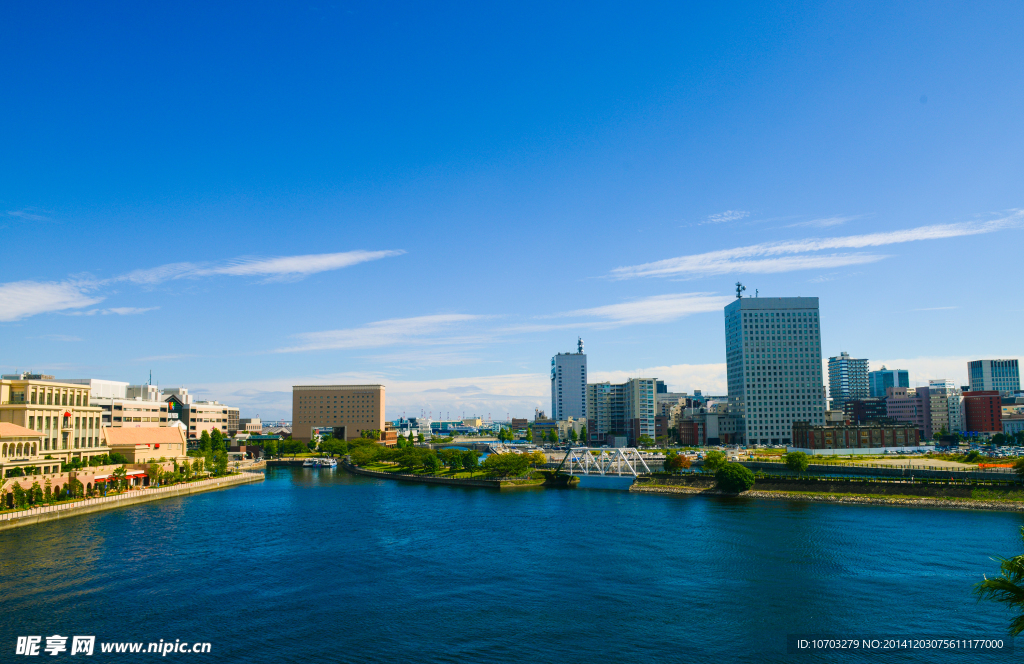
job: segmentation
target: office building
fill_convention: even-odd
[[[314,429],[333,428],[333,437],[342,440],[359,438],[362,431],[385,431],[385,386],[377,384],[364,385],[317,385],[293,386],[293,438],[309,442]],[[459,426],[462,422],[452,422],[452,426]]]
[[[969,391],[973,392],[986,391],[995,391],[1005,394],[1010,394],[1020,390],[1020,379],[1018,363],[1018,359],[997,359],[995,360],[980,360],[968,362]]]
[[[909,423],[918,428],[922,439],[930,439],[932,435],[931,410],[930,390],[926,387],[919,387],[915,388],[887,388],[886,407],[888,417],[899,423]]]
[[[909,371],[901,369],[888,369],[883,365],[880,370],[868,372],[869,392],[869,396],[873,398],[886,398],[888,387],[898,387],[909,388]]]
[[[971,391],[963,392],[964,422],[965,431],[972,434],[992,434],[1002,432],[1002,413],[1000,393],[994,390],[988,391]]]
[[[962,407],[963,399],[961,390],[953,381],[944,379],[929,380],[929,389],[931,428],[933,434],[949,433],[963,431],[963,422]]]
[[[726,446],[741,443],[744,423],[742,417],[727,412],[723,413],[713,412],[700,405],[694,405],[678,409],[675,417],[671,424],[676,430],[679,444],[683,446],[713,446],[722,445]]]
[[[899,424],[872,422],[861,425],[845,423],[833,423],[821,426],[814,426],[801,422],[793,426],[794,440],[788,451],[802,451],[809,454],[879,454],[888,451],[912,451],[917,449],[934,450],[934,446],[923,446],[916,426],[905,423]]]
[[[251,433],[258,434],[262,433],[263,424],[260,418],[256,417],[257,418],[239,418],[238,430]]]
[[[552,420],[566,420],[570,417],[577,419],[587,419],[586,400],[587,370],[587,359],[583,349],[583,339],[578,339],[577,353],[559,353],[551,359],[551,404]]]
[[[166,398],[168,426],[181,425],[190,441],[195,441],[201,438],[203,431],[211,432],[217,430],[227,437],[233,436],[239,429],[239,409],[222,404],[217,401],[195,401],[182,389],[176,388],[176,392]]]
[[[626,436],[629,445],[635,446],[642,436],[647,436],[653,440],[657,437],[655,401],[656,389],[655,378],[633,378],[622,384],[600,383],[586,385],[588,421],[587,427],[590,441],[602,445],[610,435]]]
[[[824,423],[825,395],[822,379],[818,297],[787,297],[783,298],[738,298],[725,308],[725,321],[729,410],[744,419],[744,427],[739,436],[745,436],[748,443],[790,444],[793,422]]]
[[[844,421],[850,422],[856,424],[864,423],[870,421],[882,421],[888,418],[888,414],[885,399],[877,398],[868,398],[864,399],[856,399],[847,401],[844,405],[843,411],[844,415]]]
[[[61,382],[70,384],[85,385],[89,387],[91,400],[102,399],[121,399],[128,398],[127,391],[129,384],[126,382],[97,379],[61,379]]]
[[[868,360],[851,358],[847,352],[841,352],[840,356],[830,357],[828,362],[829,384],[829,394],[833,409],[842,410],[846,402],[850,400],[867,398],[870,394],[868,378]]]

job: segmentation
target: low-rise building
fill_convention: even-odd
[[[187,461],[187,443],[183,430],[178,427],[163,427],[161,428],[111,428],[103,430],[107,447],[113,452],[122,454],[130,464],[144,464],[163,461],[176,461],[180,463]]]
[[[257,434],[262,432],[263,425],[259,417],[254,418],[239,418],[238,430]]]
[[[860,423],[870,421],[878,421],[889,416],[888,415],[885,398],[871,398],[850,400],[845,403],[843,409],[845,421],[850,421],[854,423]]]
[[[915,425],[905,423],[895,424],[868,422],[860,425],[845,423],[839,423],[816,426],[806,422],[798,422],[793,424],[793,444],[787,451],[800,451],[810,454],[879,454],[892,451],[934,450],[934,446],[925,446],[921,444],[920,433]]]
[[[734,445],[743,444],[744,438],[744,423],[742,418],[727,412],[714,412],[705,407],[696,406],[679,410],[674,423],[681,446],[699,446]]]

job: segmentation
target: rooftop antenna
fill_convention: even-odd
[[[758,289],[755,289],[755,297],[757,297],[759,292]]]
[[[741,300],[742,296],[742,292],[746,290],[745,286],[740,282],[736,282],[735,286],[736,288],[736,298]]]
[[[578,337],[578,354],[583,354],[584,352],[584,345],[583,341],[581,337]]]

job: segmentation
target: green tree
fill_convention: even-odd
[[[653,445],[655,441],[647,434],[644,434],[639,437],[638,442],[640,446],[645,447],[649,447]]]
[[[418,433],[417,435],[417,439],[419,443],[423,443],[424,441],[424,434],[422,433]]]
[[[589,440],[588,435],[587,426],[582,426],[580,431],[579,438],[583,445],[586,446]]]
[[[513,453],[508,453],[504,454],[491,454],[484,461],[482,465],[483,469],[489,473],[501,478],[519,476],[523,474],[528,470],[529,464],[529,457],[525,455]]]
[[[461,452],[457,450],[452,451],[456,453],[451,456],[448,466],[453,473],[457,472],[462,469],[463,463],[462,459],[463,459]]]
[[[43,491],[41,487],[38,482],[34,482],[30,488],[29,493],[30,500],[32,503],[37,505],[43,501]]]
[[[160,465],[156,463],[150,463],[147,468],[147,473],[151,486],[159,486],[161,477],[163,475],[163,471]]]
[[[528,442],[532,443],[533,439],[532,428],[528,427],[526,431],[525,440]]]
[[[217,476],[225,475],[227,472],[228,462],[226,450],[219,450],[214,453],[214,459],[212,467],[213,474]]]
[[[127,458],[121,453],[114,452],[109,454],[108,460],[108,464],[114,464],[112,465],[121,464],[127,464]]]
[[[708,472],[715,473],[727,463],[726,455],[722,451],[713,450],[706,453],[703,463],[704,470]]]
[[[569,435],[569,439],[571,443],[575,443],[577,442],[579,438],[577,433],[575,429],[571,429]]]
[[[737,463],[727,463],[716,472],[717,487],[721,490],[732,493],[738,493],[750,489],[754,484],[755,480],[753,472],[747,468]]]
[[[111,472],[116,486],[120,491],[124,489],[126,482],[127,468],[123,465]]]
[[[208,430],[203,430],[200,436],[199,441],[199,448],[200,452],[204,453],[208,453],[211,449],[211,445],[212,443],[210,434]]]
[[[670,450],[666,455],[666,459],[664,464],[665,470],[673,473],[683,469],[689,468],[691,464],[690,459],[686,456]]]
[[[809,463],[809,457],[805,452],[795,451],[784,455],[783,459],[787,468],[793,471],[802,473],[808,469]]]
[[[440,469],[440,460],[436,454],[432,451],[423,456],[422,463],[423,467],[430,473],[437,473]]]
[[[399,434],[397,438],[397,445],[400,447],[404,447],[406,442],[406,438],[403,434]]]
[[[225,439],[222,433],[217,429],[213,429],[210,434],[211,443],[210,448],[213,451],[226,451]]]
[[[264,442],[263,448],[264,456],[271,458],[278,456],[278,440],[269,440]]]
[[[12,488],[14,503],[17,508],[27,508],[28,498],[27,494],[20,484],[15,483]]]
[[[978,600],[989,600],[1002,603],[1017,614],[1009,623],[1009,632],[1011,636],[1015,637],[1024,632],[1024,555],[1019,555],[1008,559],[1002,558],[995,558],[1000,564],[1001,576],[990,579],[986,576],[974,586],[974,593],[978,596]],[[1021,534],[1024,539],[1024,527]]]
[[[479,453],[474,450],[468,450],[462,453],[462,464],[465,469],[470,471],[472,477],[473,473],[478,466]]]
[[[1014,463],[1013,468],[1015,472],[1019,477],[1024,478],[1024,458],[1020,458]]]
[[[980,452],[977,450],[972,450],[966,454],[963,461],[967,463],[972,463],[978,461],[981,456]]]
[[[373,446],[360,446],[352,450],[349,453],[353,464],[357,466],[364,466],[373,462],[376,458],[376,451]]]

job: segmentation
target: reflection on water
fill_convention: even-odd
[[[997,567],[988,557],[1020,553],[1021,515],[686,496],[637,495],[622,491],[569,490],[506,492],[393,482],[322,469],[270,469],[267,482],[106,512],[0,533],[0,648],[12,647],[17,634],[94,634],[101,640],[201,640],[213,643],[213,661],[266,662],[293,661],[700,661],[733,662],[796,661],[784,652],[788,633],[943,634],[969,627],[972,634],[1004,635],[1008,615],[995,605],[974,603],[970,585]],[[872,661],[959,662],[953,654],[910,654],[872,657]],[[832,654],[812,661],[849,661]],[[1010,661],[1006,656],[985,656],[985,662]],[[594,477],[584,482],[630,481]]]

